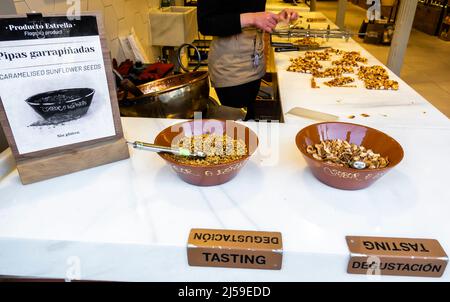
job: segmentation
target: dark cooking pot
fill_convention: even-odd
[[[171,76],[166,78],[138,86],[139,90],[143,92],[143,96],[129,98],[126,92],[119,92],[119,102],[121,115],[127,117],[145,117],[162,118],[189,119],[193,118],[195,112],[201,112],[205,113],[208,107],[209,97],[209,84],[208,73],[204,71],[194,72]]]
[[[66,89],[47,92],[35,95],[27,99],[26,102],[41,116],[46,120],[56,121],[60,122],[78,119],[86,114],[92,102],[95,91],[94,89],[86,88],[77,88],[73,89]]]

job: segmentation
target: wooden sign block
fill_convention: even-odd
[[[438,241],[429,239],[386,238],[378,237],[366,237],[348,236],[346,239],[351,255],[348,267],[348,274],[383,275],[410,276],[425,277],[440,277],[444,274],[448,261],[447,255],[441,246]]]
[[[117,99],[115,81],[101,15],[97,13],[86,13],[77,19],[69,20],[66,16],[33,14],[28,15],[0,17],[0,122],[17,163],[17,168],[23,184],[28,184],[113,162],[129,158],[128,147],[124,139]]]
[[[282,233],[272,232],[239,231],[226,230],[193,229],[190,234],[187,249],[189,266],[218,267],[256,269],[273,270],[281,270],[283,253],[282,246]]]
[[[62,152],[45,157],[41,157],[36,159],[21,160],[17,161],[17,168],[23,184],[29,184],[48,179],[72,173],[129,158],[128,148],[123,148],[126,143],[125,139],[119,139],[117,140],[102,142],[80,148],[74,149],[68,152]]]

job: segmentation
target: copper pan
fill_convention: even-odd
[[[197,71],[168,77],[163,79],[151,82],[137,87],[144,95],[136,97],[122,91],[118,95],[121,115],[127,117],[143,117],[162,118],[185,119],[192,119],[195,112],[201,112],[206,113],[208,107],[209,97],[209,87],[208,72],[204,71]]]

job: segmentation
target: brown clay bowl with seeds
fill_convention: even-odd
[[[169,147],[184,137],[188,137],[206,134],[227,135],[233,139],[245,141],[248,153],[236,160],[222,164],[208,165],[186,164],[180,162],[164,153],[158,153],[171,167],[182,180],[190,184],[198,186],[215,186],[223,184],[233,179],[242,169],[257,149],[259,142],[257,135],[249,128],[233,121],[227,121],[203,119],[201,120],[190,121],[177,124],[166,129],[159,133],[155,140],[155,144]]]
[[[360,125],[348,123],[332,122],[326,122],[312,125],[301,130],[296,137],[296,145],[303,155],[314,176],[323,183],[332,187],[345,190],[358,190],[367,188],[387,173],[401,162],[404,156],[404,151],[400,144],[391,137],[386,134],[375,129]],[[384,168],[359,170],[345,167],[341,167],[320,161],[311,156],[307,151],[308,145],[313,145],[318,144],[322,141],[331,140],[338,139],[345,140],[352,144],[363,146],[374,151],[389,159],[389,165]]]

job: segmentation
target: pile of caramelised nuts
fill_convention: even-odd
[[[315,70],[312,74],[314,77],[319,78],[335,77],[339,77],[343,75],[345,72],[345,74],[349,74],[354,73],[354,68],[353,68],[349,66],[337,66],[335,67],[327,68],[323,71]]]
[[[399,90],[399,83],[396,81],[390,80],[387,70],[380,66],[373,66],[367,67],[361,66],[358,72],[358,77],[363,80],[367,89],[382,90]]]
[[[309,51],[305,53],[305,59],[311,60],[322,61],[329,61],[331,58],[331,54],[326,52],[315,52]]]
[[[342,58],[346,60],[350,60],[365,64],[369,63],[368,62],[368,59],[364,57],[361,56],[360,52],[352,51],[348,52],[344,52],[342,56]]]
[[[316,41],[316,39],[309,37],[304,37],[306,38],[301,38],[295,41],[294,44],[300,46],[307,46],[316,47],[320,47],[320,43]]]
[[[337,60],[332,62],[332,65],[339,66],[346,66],[357,67],[359,66],[358,62],[352,59],[347,59],[341,58],[343,59]]]
[[[327,85],[325,86],[334,87],[346,87],[346,85],[347,85],[354,82],[355,81],[354,78],[350,77],[337,77],[323,84]]]
[[[291,64],[288,68],[287,71],[297,72],[304,73],[312,73],[322,68],[322,65],[315,60],[307,59],[303,58],[299,57],[301,58],[295,58],[291,59]]]
[[[399,90],[399,82],[390,80],[388,72],[382,66],[360,66],[360,64],[368,64],[368,59],[362,56],[360,52],[354,51],[346,51],[330,48],[320,52],[307,51],[303,57],[295,58],[291,59],[291,64],[286,71],[312,74],[313,78],[311,82],[311,88],[319,88],[314,78],[324,78],[333,77],[333,79],[323,84],[332,87],[358,87],[356,86],[345,86],[354,82],[354,78],[342,76],[345,74],[355,74],[355,67],[360,69],[356,69],[359,79],[364,81],[366,89],[379,90]],[[324,70],[322,65],[318,61],[331,61],[332,54],[340,56],[340,59],[330,62],[333,66]]]

